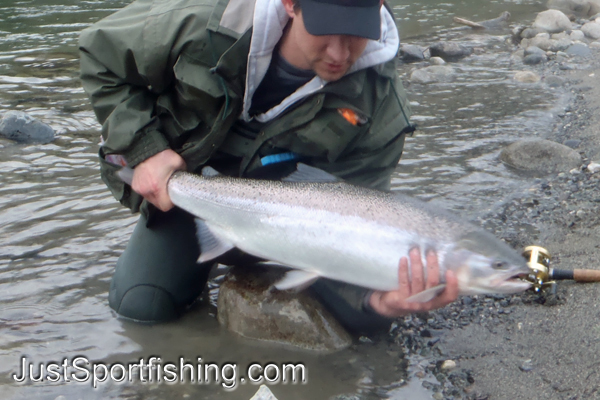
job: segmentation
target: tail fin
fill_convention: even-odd
[[[122,181],[131,186],[132,184],[133,177],[134,173],[134,169],[127,167],[123,167],[122,169],[117,172],[117,174],[121,179]]]

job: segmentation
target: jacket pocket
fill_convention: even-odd
[[[290,131],[284,133],[272,139],[272,144],[277,147],[288,149],[293,152],[305,156],[312,157],[321,159],[331,163],[335,162],[346,149],[359,137],[368,129],[368,123],[360,124],[354,124],[349,122],[338,109],[333,109],[323,108],[313,121]]]

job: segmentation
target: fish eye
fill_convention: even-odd
[[[503,261],[494,261],[493,263],[492,261],[491,267],[494,269],[504,269],[507,267],[507,263]]]

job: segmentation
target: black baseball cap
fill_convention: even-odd
[[[306,30],[313,35],[337,35],[337,34],[357,36],[375,40],[379,40],[381,31],[380,10],[380,0],[299,0],[300,5]]]

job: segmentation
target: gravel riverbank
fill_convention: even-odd
[[[421,379],[423,386],[431,391],[434,399],[600,399],[600,373],[598,357],[600,353],[600,308],[598,304],[600,284],[581,284],[565,281],[559,282],[556,296],[545,296],[531,293],[509,296],[468,296],[440,311],[405,318],[397,323],[391,332],[392,339],[403,346],[412,365],[410,379]],[[571,147],[581,154],[583,161],[581,168],[557,174],[531,176],[528,190],[487,215],[480,223],[518,249],[534,244],[547,248],[553,257],[551,266],[564,269],[585,268],[600,269],[600,172],[592,173],[587,167],[592,163],[600,163],[600,52],[596,51],[576,65],[553,61],[533,67],[541,77],[558,77],[572,94],[569,105],[556,116],[552,134],[545,138]]]

